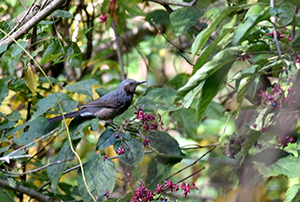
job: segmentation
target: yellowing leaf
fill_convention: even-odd
[[[33,94],[34,97],[36,94],[36,92],[35,92],[37,88],[38,84],[38,76],[31,66],[28,66],[26,71],[25,74],[25,80],[26,84]]]

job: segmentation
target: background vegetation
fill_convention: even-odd
[[[300,90],[299,80],[300,44],[300,17],[298,13],[299,0],[207,0],[179,1],[157,0],[136,1],[104,0],[51,0],[2,0],[0,4],[0,128],[1,135],[0,162],[0,201],[174,201],[296,201],[300,198],[299,130]],[[136,80],[147,80],[147,84],[139,86],[132,105],[126,112],[113,121],[118,127],[106,126],[97,119],[75,119],[60,123],[49,124],[46,119],[61,113],[73,111],[77,106],[99,97],[112,90],[125,78],[132,78]]]

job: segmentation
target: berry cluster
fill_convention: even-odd
[[[154,200],[154,198],[160,198],[161,200],[161,202],[167,202],[167,198],[166,198],[162,195],[166,193],[177,192],[180,188],[183,192],[183,195],[186,197],[189,192],[190,194],[190,190],[193,189],[197,189],[198,191],[198,187],[193,183],[192,182],[192,186],[189,186],[189,183],[182,183],[180,187],[178,184],[174,184],[171,180],[167,181],[164,181],[164,184],[157,184],[157,188],[154,191],[154,192],[148,189],[143,185],[141,185],[135,190],[134,195],[131,195],[131,200],[129,201],[136,202],[149,202]]]
[[[161,129],[163,129],[163,122],[161,118],[160,114],[158,114],[158,120],[156,120],[156,116],[152,114],[146,113],[144,113],[144,105],[140,108],[138,109],[134,112],[135,116],[136,114],[135,119],[141,120],[142,126],[144,130],[144,132],[148,131],[149,129],[152,130],[157,130],[159,125],[160,125]]]
[[[281,88],[280,84],[274,84],[271,90],[267,91],[261,91],[259,95],[261,99],[261,103],[267,106],[270,106],[279,109],[283,109],[281,108],[287,109],[291,109],[296,102],[295,99],[295,90],[292,86],[287,89],[287,93]],[[276,136],[278,144],[281,147],[286,147],[288,143],[295,143],[296,141],[294,138],[285,134],[279,134]],[[268,127],[264,126],[266,127],[262,127],[261,132],[263,132],[267,131]],[[253,124],[253,128],[257,128],[257,124]]]

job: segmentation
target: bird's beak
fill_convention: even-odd
[[[136,85],[139,85],[147,82],[145,81],[141,81],[136,83],[138,84]]]

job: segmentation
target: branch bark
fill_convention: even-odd
[[[0,42],[0,46],[2,46],[6,44],[9,46],[13,43],[13,39],[17,40],[23,36],[25,34],[33,27],[39,22],[44,19],[52,13],[58,8],[64,4],[66,0],[54,0],[42,10],[39,12],[27,22],[24,24],[17,30],[8,38],[3,41]]]
[[[194,0],[188,3],[186,2],[173,1],[169,0],[149,0],[149,1],[161,4],[162,5],[164,4],[169,5],[180,6],[185,7],[189,7],[194,6],[197,2],[199,0]]]
[[[42,194],[34,190],[28,188],[24,186],[20,185],[17,184],[15,187],[11,187],[7,181],[0,179],[0,187],[1,187],[13,190],[19,192],[23,193],[36,199],[39,201],[43,202],[60,201],[58,200],[57,200],[48,196]]]

